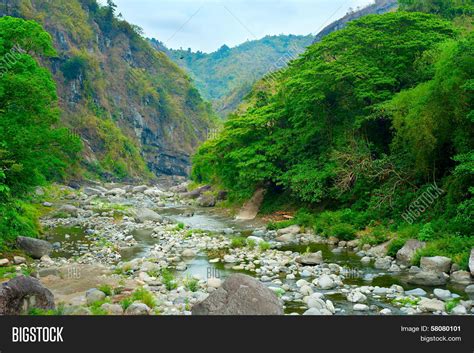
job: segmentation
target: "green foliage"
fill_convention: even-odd
[[[459,298],[453,298],[455,299],[451,299],[445,302],[445,308],[448,313],[452,312],[453,309],[460,304],[461,299]]]
[[[397,254],[400,249],[402,249],[405,244],[407,240],[408,239],[402,238],[397,238],[393,240],[392,240],[389,245],[388,247],[387,254],[389,256],[396,257]]]
[[[88,68],[88,64],[87,60],[83,57],[79,56],[74,56],[64,62],[61,68],[65,78],[70,81],[79,78],[79,76],[84,74]]]
[[[102,291],[107,296],[112,296],[114,293],[113,289],[110,285],[104,284],[100,286],[99,286],[98,290]]]
[[[401,5],[409,11],[367,16],[328,36],[312,46],[287,68],[272,76],[272,84],[262,81],[249,96],[246,109],[231,116],[218,137],[204,144],[194,157],[193,179],[200,182],[217,184],[239,199],[249,198],[257,187],[266,187],[269,193],[283,195],[292,204],[297,203],[322,212],[313,211],[289,221],[269,224],[269,229],[278,229],[294,224],[311,225],[319,235],[353,239],[358,231],[366,229],[362,241],[377,245],[394,237],[401,238],[391,244],[391,254],[395,253],[408,238],[419,238],[431,242],[425,253],[445,254],[465,267],[472,237],[474,204],[472,200],[474,175],[473,159],[474,129],[474,39],[468,17],[461,21],[447,21],[460,14],[457,9],[471,5],[471,1],[407,1]],[[418,210],[411,219],[404,216],[414,209]],[[421,197],[430,200],[420,207]],[[272,206],[264,203],[265,210],[275,210]],[[453,244],[444,246],[445,239],[451,239]],[[438,15],[414,12],[422,10]],[[269,202],[279,202],[270,195]],[[460,30],[454,24],[463,23]],[[471,14],[462,10],[464,16]]]
[[[271,247],[270,243],[263,241],[264,242],[260,242],[258,246],[259,246],[260,251],[264,252],[265,251],[269,250]]]
[[[165,269],[164,268],[161,272],[162,279],[164,284],[165,284],[166,289],[170,291],[177,288],[177,284],[176,280],[174,276],[169,270]]]
[[[232,112],[239,105],[241,101],[251,90],[253,85],[257,79],[264,76],[270,72],[285,66],[288,61],[295,59],[313,42],[313,36],[279,35],[281,36],[268,36],[262,39],[247,42],[232,49],[225,45],[218,50],[209,54],[180,49],[181,50],[166,49],[162,44],[155,40],[150,41],[155,47],[166,52],[174,62],[191,73],[197,87],[206,99],[211,100],[216,111],[223,117]]]
[[[434,240],[435,236],[435,233],[431,224],[432,223],[426,223],[421,229],[418,235],[418,239],[421,241],[429,241]]]
[[[416,11],[430,13],[438,15],[443,17],[452,19],[457,16],[466,15],[472,16],[474,13],[474,4],[473,0],[399,0],[401,10],[410,11]]]
[[[156,305],[156,300],[153,294],[149,291],[143,288],[139,288],[133,292],[131,297],[132,303],[136,301],[138,301],[142,303],[147,305],[149,308],[153,309]]]
[[[197,279],[193,278],[186,278],[184,282],[185,288],[192,292],[197,292],[199,289],[199,282]]]
[[[445,256],[450,258],[462,268],[467,270],[468,268],[469,258],[471,249],[474,248],[474,237],[470,236],[450,235],[443,235],[443,236],[427,244],[427,246],[423,249],[418,250],[414,258],[413,263],[417,265],[419,264],[422,257]]]
[[[231,248],[241,248],[245,246],[247,242],[247,239],[244,237],[233,237],[231,241]]]

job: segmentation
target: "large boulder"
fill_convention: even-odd
[[[162,222],[164,218],[157,213],[150,209],[146,208],[142,208],[140,209],[135,210],[134,214],[136,222],[145,223],[146,221],[157,222]]]
[[[408,277],[408,283],[417,285],[426,286],[440,286],[445,285],[447,281],[445,273],[438,272],[426,271],[422,271]]]
[[[299,233],[300,233],[301,229],[300,226],[296,225],[293,225],[279,230],[278,229],[277,234],[281,236],[282,235],[290,234],[295,235]]]
[[[452,260],[449,258],[441,256],[437,256],[433,257],[422,257],[420,262],[420,266],[422,270],[423,271],[442,272],[449,273],[451,268]]]
[[[383,243],[372,248],[367,251],[367,254],[374,257],[385,257],[387,254],[390,243],[390,241]]]
[[[313,253],[305,254],[296,258],[295,261],[300,264],[304,265],[313,266],[321,264],[324,262],[323,257],[322,251],[317,251],[319,252]]]
[[[283,315],[283,308],[275,293],[253,278],[249,276],[241,274],[234,274],[227,278],[221,287],[212,292],[207,299],[193,306],[192,311],[193,315]]]
[[[0,290],[0,315],[17,315],[26,314],[30,309],[35,308],[46,310],[51,310],[55,308],[54,300],[54,296],[47,288],[43,287],[37,279],[31,277],[19,276],[1,285]]]
[[[42,240],[26,237],[17,237],[17,247],[22,250],[30,256],[36,259],[39,259],[45,255],[49,255],[53,250],[53,246],[49,242]]]
[[[474,249],[472,249],[471,252],[469,262],[469,268],[472,276],[474,276]]]
[[[418,250],[424,248],[426,245],[426,243],[415,239],[409,239],[405,244],[397,253],[396,256],[397,261],[402,264],[407,266],[411,264],[413,259],[415,255]]]
[[[196,199],[197,199],[203,194],[206,192],[211,190],[211,186],[207,185],[201,187],[189,192],[184,193],[183,192],[181,196],[185,198]]]
[[[204,207],[214,207],[216,204],[216,199],[214,195],[210,193],[204,193],[198,198],[197,203],[199,206]]]

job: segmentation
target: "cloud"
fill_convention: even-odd
[[[207,52],[214,51],[224,44],[234,46],[249,40],[260,38],[266,35],[289,34],[304,34],[317,33],[326,25],[344,15],[348,9],[366,5],[373,2],[372,0],[221,0],[115,0],[119,11],[127,21],[142,27],[148,37],[153,37],[163,42],[168,46],[174,48],[190,48]]]

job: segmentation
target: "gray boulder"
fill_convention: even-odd
[[[99,290],[95,288],[88,290],[85,295],[87,304],[90,305],[97,302],[104,300],[106,298],[106,294]]]
[[[388,270],[391,266],[392,259],[389,257],[386,257],[382,258],[377,258],[374,265],[375,269]]]
[[[26,314],[30,309],[35,308],[46,310],[51,310],[55,308],[54,300],[54,296],[47,288],[43,287],[37,279],[31,277],[19,276],[1,285],[0,290],[0,315],[17,315]]]
[[[181,194],[183,198],[197,199],[204,193],[211,190],[211,186],[207,185],[202,187],[201,187],[194,190],[190,192],[183,193]]]
[[[137,316],[149,315],[149,314],[151,310],[146,304],[140,303],[132,303],[127,309],[125,313],[126,315]]]
[[[209,193],[205,193],[200,196],[197,201],[198,205],[202,207],[214,207],[216,204],[216,200],[215,196]]]
[[[416,252],[420,249],[424,248],[426,245],[426,243],[413,239],[409,239],[405,244],[397,253],[396,256],[397,261],[402,264],[407,266],[410,265],[413,259]]]
[[[441,256],[436,256],[434,257],[425,257],[421,258],[420,265],[422,271],[442,272],[449,273],[451,268],[452,260],[449,258]]]
[[[221,287],[211,293],[207,299],[193,306],[192,311],[192,315],[283,315],[283,308],[275,293],[253,278],[249,276],[241,274],[234,274],[227,278]]]
[[[73,217],[77,217],[79,212],[79,209],[76,207],[72,205],[63,205],[58,209],[58,213],[64,213]]]
[[[162,222],[164,218],[157,213],[150,209],[146,208],[142,208],[140,209],[135,210],[135,219],[137,222],[144,223],[147,221],[156,222]]]
[[[300,233],[301,229],[300,226],[296,225],[293,225],[279,230],[278,229],[277,234],[281,236],[281,235],[290,234],[296,235],[296,234]]]
[[[408,283],[417,285],[428,286],[440,286],[445,285],[447,281],[445,273],[438,272],[426,271],[422,271],[408,277]]]
[[[462,284],[467,285],[471,283],[471,276],[469,272],[465,271],[456,271],[451,274],[450,277],[451,282],[459,284]]]
[[[294,260],[298,263],[304,265],[312,266],[322,264],[324,260],[323,259],[322,251],[319,251],[315,253],[306,254],[298,257]]]
[[[49,255],[52,252],[53,248],[49,242],[42,240],[26,237],[17,237],[17,247],[22,250],[30,256],[36,259],[39,259],[45,255]]]

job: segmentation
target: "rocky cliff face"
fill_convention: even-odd
[[[315,36],[314,43],[321,41],[324,37],[336,31],[344,28],[348,23],[352,21],[368,15],[375,14],[381,14],[389,12],[395,10],[398,6],[398,0],[376,0],[375,3],[366,7],[356,11],[352,11],[347,14],[342,18],[332,23],[326,27],[320,32]]]
[[[64,113],[61,121],[82,137],[85,147],[84,168],[94,174],[119,177],[136,177],[146,175],[145,163],[155,174],[185,175],[189,172],[190,156],[213,126],[213,115],[209,104],[204,102],[186,74],[168,59],[166,55],[155,50],[142,37],[139,28],[129,24],[116,16],[114,6],[99,6],[95,0],[4,0],[0,5],[0,16],[8,15],[34,20],[42,24],[53,38],[58,54],[56,59],[43,63],[50,68],[57,83],[61,109]]]

